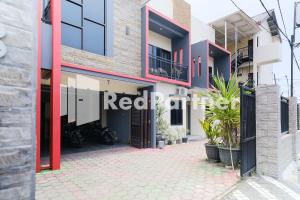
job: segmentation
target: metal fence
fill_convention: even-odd
[[[284,133],[289,131],[289,102],[287,98],[283,97],[281,97],[281,132]]]

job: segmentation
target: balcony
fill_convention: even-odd
[[[232,56],[232,65],[233,73],[235,70],[235,64],[237,64],[237,68],[242,66],[245,62],[247,66],[251,65],[253,61],[253,47],[251,46],[247,46],[242,48],[241,48],[236,51]],[[236,61],[237,59],[237,63]]]
[[[180,64],[174,62],[169,59],[167,59],[149,54],[149,70],[150,74],[161,77],[167,78],[173,80],[185,82],[188,82],[189,78],[189,67],[184,65]]]
[[[172,19],[147,6],[142,9],[142,75],[146,78],[162,82],[184,86],[191,86],[190,73],[191,54],[190,37],[190,30]]]

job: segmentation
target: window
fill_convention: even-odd
[[[106,39],[106,0],[100,0],[96,1],[92,0],[62,0],[62,44],[75,48],[85,50],[96,54],[105,55]]]
[[[183,116],[182,101],[180,100],[173,100],[175,101],[171,101],[170,106],[171,104],[171,125],[183,125]]]
[[[198,77],[202,76],[201,75],[201,57],[198,57]]]
[[[43,7],[42,20],[44,23],[51,24],[50,13],[50,0],[43,0]]]

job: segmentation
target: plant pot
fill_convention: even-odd
[[[188,138],[187,137],[183,137],[185,138],[182,138],[182,143],[187,143],[188,142]]]
[[[156,146],[160,149],[163,149],[165,144],[165,141],[163,140],[159,141],[158,140],[158,145]]]
[[[167,144],[169,145],[173,145],[174,142],[170,140],[169,139]]]
[[[219,153],[221,162],[227,166],[231,166],[232,165],[231,158],[230,148],[228,147],[219,147]],[[235,167],[238,166],[238,165],[240,161],[240,149],[236,148],[231,148],[232,154],[232,158],[233,164]]]
[[[182,144],[182,139],[177,139],[176,142],[176,144]]]
[[[219,151],[219,147],[218,149],[217,145],[213,145],[206,143],[205,146],[207,157],[209,160],[216,161],[220,161]]]

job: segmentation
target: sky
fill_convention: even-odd
[[[233,4],[230,0],[185,0],[190,3],[192,8],[192,15],[204,22],[208,23],[227,15],[238,10]],[[289,44],[286,40],[283,40],[282,47],[282,62],[274,65],[274,73],[275,73],[278,85],[280,85],[280,89],[284,96],[288,96],[288,93],[290,89],[290,85],[287,83],[286,76],[288,77],[289,84],[291,83],[291,56]],[[279,0],[281,7],[283,15],[284,20],[289,38],[291,37],[293,31],[294,7],[294,0]],[[259,0],[234,0],[236,4],[250,16],[254,16],[261,13],[265,11],[261,5]],[[284,32],[284,27],[281,18],[277,2],[277,0],[263,0],[264,3],[268,10],[275,9],[276,15],[280,27]],[[294,68],[294,95],[298,97],[298,101],[300,102],[300,72],[295,63]],[[300,48],[294,50],[296,55],[300,65]],[[296,43],[300,42],[300,28],[296,32]]]

